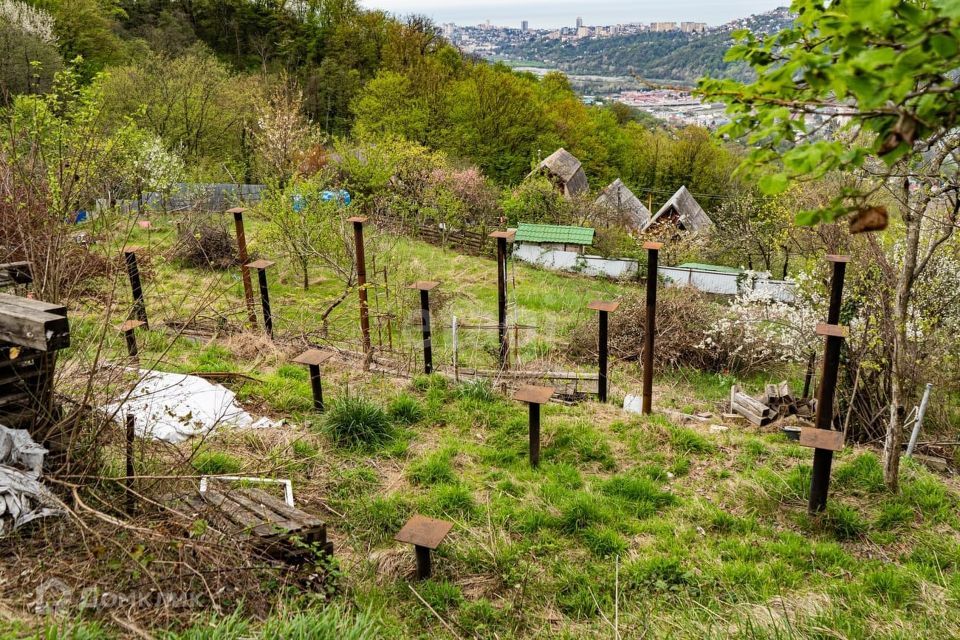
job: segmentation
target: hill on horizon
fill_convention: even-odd
[[[693,83],[702,76],[746,78],[750,74],[744,66],[725,62],[724,55],[733,42],[732,33],[741,29],[748,29],[756,33],[773,33],[789,26],[793,19],[786,6],[772,11],[743,18],[704,33],[662,32],[646,32],[618,37],[586,39],[568,42],[541,39],[504,48],[499,55],[508,60],[522,60],[550,66],[572,74],[613,75],[636,75],[644,78],[686,83]]]

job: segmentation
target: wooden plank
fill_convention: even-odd
[[[65,316],[23,308],[23,306],[0,303],[0,339],[19,346],[32,348],[47,352],[67,348],[70,344],[69,323]]]
[[[742,406],[750,408],[753,413],[763,416],[769,412],[769,407],[763,403],[739,391],[735,396],[735,401]]]
[[[222,493],[227,499],[239,505],[255,516],[261,518],[263,522],[273,525],[277,528],[288,532],[293,530],[302,528],[301,523],[286,519],[285,516],[276,513],[257,501],[252,500],[241,491],[234,490]]]
[[[67,316],[67,307],[64,305],[2,293],[0,293],[0,306],[10,306],[24,309],[32,311],[44,312],[62,316]]]
[[[218,512],[222,514],[244,530],[262,537],[274,536],[278,532],[275,527],[267,523],[235,502],[229,500],[221,493],[209,489],[202,494],[204,500],[218,508]]]
[[[764,426],[769,423],[769,419],[765,416],[757,414],[750,408],[740,404],[735,400],[731,407],[732,411],[740,415],[745,418],[750,422],[757,426]]]
[[[31,263],[26,261],[8,263],[0,264],[0,287],[29,284],[33,282],[32,269]]]
[[[832,451],[842,451],[844,444],[844,436],[843,432],[812,427],[801,428],[799,444],[802,446]]]
[[[281,514],[290,519],[297,520],[310,527],[321,526],[325,528],[325,523],[307,512],[288,505],[284,502],[260,489],[251,488],[246,490],[247,494],[252,498],[260,501],[274,511]]]

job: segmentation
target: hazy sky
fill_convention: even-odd
[[[686,20],[707,22],[712,25],[722,24],[732,19],[766,11],[789,4],[789,0],[524,0],[469,0],[462,2],[455,0],[360,0],[365,7],[381,9],[401,15],[416,13],[429,15],[438,23],[479,24],[489,19],[493,24],[504,26],[519,26],[521,20],[528,20],[532,28],[550,28],[574,24],[577,17],[582,16],[587,25],[633,22],[674,21]]]

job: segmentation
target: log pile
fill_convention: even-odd
[[[730,399],[730,412],[740,415],[757,426],[765,426],[785,417],[795,415],[805,419],[814,416],[815,401],[796,399],[792,393],[787,382],[785,381],[775,384],[767,384],[763,393],[757,398],[744,393],[738,385],[732,385]]]

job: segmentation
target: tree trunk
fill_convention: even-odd
[[[301,260],[302,280],[303,288],[306,292],[309,288],[309,268],[308,261],[304,259],[305,260]]]
[[[892,491],[898,490],[899,468],[903,435],[903,428],[900,406],[904,402],[906,393],[905,364],[907,348],[907,325],[908,311],[917,264],[922,216],[909,210],[905,214],[906,232],[904,262],[898,279],[896,296],[893,313],[890,412],[884,446],[884,480],[887,487]]]

